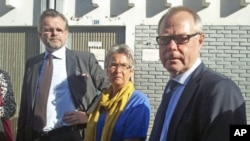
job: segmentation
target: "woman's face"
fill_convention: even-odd
[[[112,84],[113,88],[119,89],[123,87],[124,85],[128,83],[133,74],[133,70],[131,68],[131,64],[130,59],[125,55],[127,54],[121,53],[115,53],[111,55],[108,66],[107,71],[108,77],[110,81]]]

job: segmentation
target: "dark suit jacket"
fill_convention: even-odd
[[[203,63],[192,73],[191,78],[187,84],[177,105],[170,122],[167,141],[229,141],[229,129],[231,124],[246,124],[246,120],[245,103],[242,95],[240,90],[236,84],[228,78],[222,75],[217,73],[206,67],[205,67]],[[156,141],[154,135],[151,134],[150,141]]]
[[[98,62],[93,54],[73,51],[66,49],[66,65],[68,78],[68,82],[69,86],[75,106],[75,107],[85,111],[91,103],[97,93],[97,90],[101,90],[108,87],[109,83],[107,80],[106,74],[102,68],[98,64]],[[17,136],[16,141],[31,141],[32,133],[32,116],[33,112],[32,111],[34,103],[34,98],[36,91],[38,81],[39,73],[43,58],[44,53],[27,60],[23,82],[20,110],[19,112]],[[86,81],[80,74],[86,74],[89,76]]]

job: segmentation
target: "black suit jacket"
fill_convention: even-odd
[[[107,80],[106,74],[103,69],[99,66],[98,62],[95,57],[92,53],[88,53],[73,51],[66,49],[66,66],[68,78],[68,83],[75,107],[80,109],[86,111],[89,107],[97,93],[97,90],[101,91],[103,89],[108,87],[109,83]],[[44,53],[27,60],[23,82],[20,108],[18,120],[18,125],[17,136],[16,141],[31,141],[32,133],[32,116],[33,112],[32,112],[39,75],[40,68],[43,60]],[[80,76],[82,74],[87,74],[88,78],[87,80]]]
[[[223,75],[219,74],[204,66],[203,62],[192,74],[191,77],[184,90],[177,105],[170,122],[167,141],[229,141],[230,134],[229,129],[231,124],[246,124],[246,120],[245,103],[242,95],[240,90],[236,84],[231,80]],[[151,134],[150,141],[157,141],[154,139],[158,138]]]

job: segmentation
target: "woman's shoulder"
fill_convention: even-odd
[[[134,90],[133,95],[137,97],[147,98],[147,94],[139,90]]]
[[[139,90],[134,90],[134,91],[131,96],[130,100],[131,102],[140,103],[145,103],[149,104],[149,102],[147,94]]]
[[[0,74],[2,75],[7,74],[7,72],[1,69],[0,70]]]
[[[9,75],[8,72],[5,71],[0,69],[0,81],[3,81],[9,79]]]

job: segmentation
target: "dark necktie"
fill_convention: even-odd
[[[165,88],[163,97],[160,105],[157,111],[155,118],[154,123],[149,140],[150,141],[159,141],[160,139],[162,129],[165,118],[166,112],[169,102],[170,99],[175,89],[178,85],[179,83],[173,80],[170,80],[169,83],[166,88]],[[170,90],[166,93],[166,91],[169,86]]]
[[[53,56],[50,54],[48,54],[46,58],[47,59],[46,62],[44,69],[44,71],[41,80],[39,89],[38,94],[36,98],[34,114],[33,124],[33,128],[38,131],[42,131],[42,130],[46,123],[46,117],[47,105],[48,95],[49,93],[52,76],[53,70]]]

